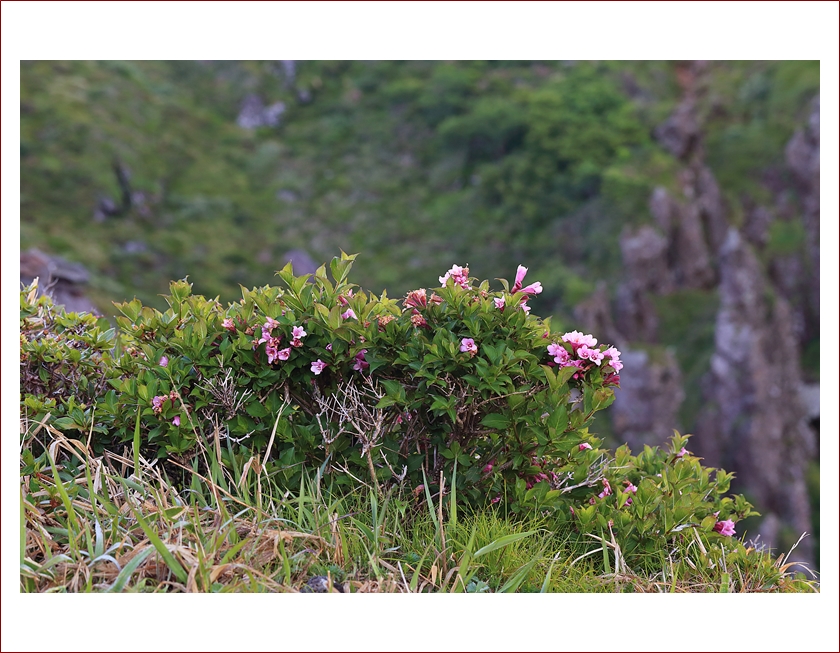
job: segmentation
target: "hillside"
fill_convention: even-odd
[[[189,276],[195,292],[233,302],[244,287],[275,283],[274,273],[295,253],[298,274],[342,251],[361,253],[353,271],[362,287],[396,297],[458,263],[482,279],[525,265],[546,291],[533,300],[534,311],[570,328],[587,328],[628,353],[622,396],[596,428],[617,442],[660,442],[674,427],[697,432],[696,444],[709,463],[735,470],[749,498],[776,522],[762,524],[763,540],[784,546],[795,541],[815,504],[819,434],[807,429],[804,408],[774,403],[772,396],[798,394],[802,380],[819,382],[819,62],[128,62],[38,61],[21,63],[21,249],[35,247],[85,265],[91,274],[89,294],[104,314],[113,315],[112,302],[134,297],[160,308],[170,280]],[[738,332],[785,354],[769,361],[729,356],[745,347],[726,335]],[[797,501],[787,505],[767,483],[781,466],[788,470]],[[794,433],[755,469],[753,452],[766,449],[765,432]],[[742,404],[727,404],[733,394],[747,397]],[[786,386],[764,382],[784,375]]]

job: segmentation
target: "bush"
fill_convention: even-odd
[[[753,513],[743,498],[723,499],[731,475],[710,472],[684,451],[685,437],[676,435],[670,452],[647,448],[634,458],[624,446],[612,458],[588,429],[596,412],[611,404],[621,371],[620,352],[578,332],[553,333],[550,322],[531,315],[526,300],[542,291],[540,282],[522,286],[527,269],[520,266],[513,284],[500,278],[502,290],[491,291],[487,280],[477,284],[466,267],[452,266],[435,291],[414,290],[400,301],[366,294],[347,280],[354,256],[343,255],[311,276],[295,277],[290,265],[278,273],[286,287],[243,288],[241,301],[227,306],[194,294],[186,280],[172,283],[165,313],[143,306],[136,300],[118,305],[119,340],[91,317],[55,314],[55,324],[72,325],[73,341],[56,343],[33,315],[54,315],[48,300],[22,294],[21,341],[23,410],[29,418],[42,419],[48,410],[59,416],[61,428],[79,430],[91,438],[95,452],[132,440],[148,457],[157,456],[199,469],[205,450],[239,474],[268,473],[284,488],[299,488],[303,475],[314,470],[337,488],[405,484],[419,496],[456,489],[459,500],[476,507],[499,503],[512,512],[548,510],[583,534],[620,538],[628,554],[643,556],[666,550],[664,544],[690,527],[731,536],[734,521]]]

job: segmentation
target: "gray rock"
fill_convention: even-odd
[[[677,414],[684,397],[681,373],[673,352],[657,348],[655,357],[643,350],[635,350],[623,347],[621,358],[625,368],[620,373],[621,387],[615,391],[615,400],[610,411],[613,428],[619,441],[626,442],[635,453],[641,450],[644,444],[663,445],[673,434],[673,430],[679,428]]]
[[[300,276],[306,274],[314,274],[318,266],[309,254],[303,250],[296,249],[286,252],[281,258],[283,262],[282,267],[288,262],[292,262],[293,271],[296,276]]]
[[[24,286],[29,286],[37,277],[39,294],[49,295],[56,305],[64,306],[66,312],[81,312],[100,313],[85,295],[84,287],[88,284],[89,274],[83,265],[55,256],[48,255],[36,249],[31,249],[20,254],[20,283]]]
[[[278,125],[280,118],[285,111],[285,104],[281,102],[274,103],[266,108],[261,98],[255,94],[250,94],[244,98],[236,123],[242,128],[251,130],[266,126],[272,127]]]
[[[721,279],[720,290],[721,302],[716,321],[715,350],[705,384],[707,405],[698,423],[695,447],[707,465],[724,468],[736,474],[735,491],[748,491],[764,514],[773,513],[797,535],[811,530],[810,510],[805,479],[808,461],[815,455],[816,445],[813,432],[807,427],[805,410],[800,397],[801,375],[793,314],[787,301],[774,292],[749,244],[732,227],[720,253]],[[812,562],[812,545],[806,538],[796,550],[802,562]],[[770,547],[779,545],[763,534]]]

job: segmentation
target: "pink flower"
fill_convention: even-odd
[[[569,360],[570,356],[566,349],[563,346],[556,343],[552,343],[547,348],[549,355],[554,356],[554,362],[564,367]]]
[[[168,398],[167,394],[162,396],[156,396],[152,398],[151,403],[155,414],[159,414],[162,410],[164,401]]]
[[[500,310],[503,310],[505,305],[505,300],[504,296],[499,298],[494,298],[493,300],[496,308]]]
[[[353,309],[348,309],[341,315],[342,319],[357,319],[357,317]]]
[[[303,346],[302,340],[298,339],[294,339],[291,343],[292,346],[298,348]]]
[[[181,420],[180,421],[180,416],[175,416],[172,421],[172,423],[176,426],[180,426]]]
[[[534,283],[522,288],[521,292],[528,294],[540,294],[543,290],[540,282],[536,282]]]
[[[307,335],[307,333],[302,326],[294,326],[292,329],[292,336],[293,340],[299,340]],[[300,345],[295,345],[298,346]]]
[[[271,330],[279,326],[279,322],[270,317],[267,317],[263,327],[264,330]]]
[[[489,463],[482,469],[482,473],[486,474],[492,472],[493,468],[493,462]]]
[[[227,330],[232,332],[236,332],[236,328],[231,318],[225,318],[222,322],[222,327]]]
[[[412,324],[416,327],[423,328],[427,326],[427,322],[425,318],[416,310],[418,309],[414,309],[410,319]]]
[[[164,355],[159,359],[159,365],[165,368],[166,367],[168,366],[169,359]]]
[[[599,498],[603,498],[612,494],[611,487],[607,479],[602,479],[602,483],[604,488],[602,492],[598,496]]]
[[[597,344],[597,340],[590,334],[585,335],[577,331],[572,331],[563,335],[561,339],[565,342],[571,343],[576,348],[585,344],[588,347],[593,347]]]
[[[592,361],[597,365],[600,365],[605,355],[596,349],[591,349],[586,345],[582,345],[578,348],[577,353],[580,359]]]
[[[319,359],[311,363],[311,370],[315,375],[319,375],[324,369],[327,365],[326,363]]]
[[[608,357],[610,360],[609,365],[617,372],[623,369],[623,365],[619,359],[621,353],[615,347],[611,347],[603,352],[604,356]]]
[[[427,304],[426,291],[425,287],[417,290],[412,291],[407,294],[404,304],[406,307],[419,308],[424,308]]]
[[[713,530],[725,536],[731,536],[735,535],[734,521],[730,520],[725,520],[723,521],[719,521],[714,525]]]
[[[355,357],[355,361],[353,367],[354,371],[362,372],[366,369],[370,367],[370,364],[366,362],[364,357],[367,352],[367,350],[362,349]]]
[[[353,295],[353,291],[352,289],[347,291],[347,296],[341,295],[338,296],[338,300],[341,305],[346,305],[349,303],[347,298],[351,298]]]
[[[332,343],[330,343],[326,345],[326,350],[328,351],[332,351],[333,349]]]
[[[531,308],[524,302],[523,301],[520,305],[521,310],[523,310],[526,314],[530,314]]]
[[[635,494],[638,488],[634,485],[628,481],[625,481],[626,487],[623,493],[630,493]],[[626,506],[630,505],[632,502],[632,498],[628,497],[623,505]]]
[[[465,289],[470,289],[468,274],[469,276],[469,267],[463,266],[453,265],[451,269],[445,273],[444,277],[439,277],[439,280],[442,286],[445,287],[448,279],[452,278],[453,282]]]
[[[518,265],[514,284],[511,289],[511,293],[518,292],[522,287],[522,282],[529,269],[521,265]]]
[[[491,504],[495,504],[499,502],[501,498],[499,494],[498,496],[497,496],[491,500]]]
[[[579,445],[579,451],[587,450],[588,449],[592,449],[592,446],[588,443],[584,442]]]
[[[681,458],[685,456],[687,452],[684,446],[681,449],[676,455],[677,458]]]
[[[461,342],[460,349],[461,352],[469,352],[473,357],[477,352],[477,346],[472,338],[463,338]]]
[[[278,350],[276,358],[279,360],[284,360],[284,361],[289,359],[291,348],[284,348],[286,349]]]

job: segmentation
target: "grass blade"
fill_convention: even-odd
[[[475,559],[487,553],[494,551],[514,542],[529,536],[537,532],[536,530],[532,530],[526,532],[507,535],[499,538],[493,542],[481,548],[472,555]]]
[[[129,501],[128,503],[129,507],[139,524],[144,533],[172,572],[181,583],[186,583],[188,577],[187,573],[155,532],[149,525],[143,517],[134,507]]]
[[[148,547],[139,554],[135,555],[132,559],[119,573],[113,584],[106,592],[113,593],[121,592],[132,575],[139,565],[143,563],[146,559],[154,550],[152,547]]]

